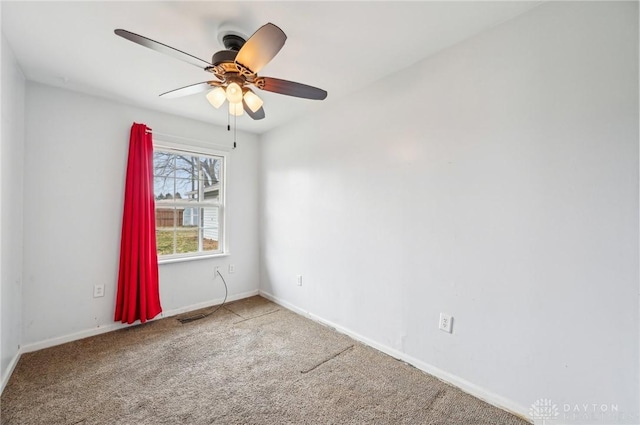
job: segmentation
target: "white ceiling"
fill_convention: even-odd
[[[258,91],[265,102],[266,119],[255,122],[245,115],[238,119],[238,128],[255,133],[265,132],[288,121],[322,108],[428,56],[524,12],[541,3],[520,1],[340,2],[215,2],[211,1],[143,2],[106,1],[102,2],[18,2],[2,1],[2,30],[29,80],[102,96],[132,104],[221,125],[227,124],[226,109],[212,109],[202,94],[176,99],[160,99],[158,94],[177,88],[211,79],[211,75],[191,65],[140,46],[115,35],[112,30],[121,28],[140,34],[209,61],[213,53],[223,48],[218,40],[219,27],[230,27],[248,36],[267,21],[278,25],[288,36],[285,46],[259,75],[292,80],[328,90],[326,101],[314,101]]]

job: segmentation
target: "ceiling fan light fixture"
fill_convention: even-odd
[[[241,103],[243,98],[242,89],[237,83],[233,82],[228,85],[228,86],[226,90],[226,96],[227,100],[231,103]]]
[[[231,103],[230,101],[229,106],[229,113],[234,116],[240,116],[244,114],[244,111],[242,103]]]
[[[226,99],[226,95],[225,90],[221,87],[217,87],[211,91],[205,96],[211,105],[217,109],[220,108]]]
[[[215,80],[190,85],[160,94],[164,98],[174,98],[199,93],[206,93],[206,97],[213,107],[220,108],[228,100],[230,104],[229,113],[239,117],[246,112],[252,120],[261,120],[265,118],[262,100],[248,86],[269,92],[306,99],[321,100],[327,98],[327,92],[319,88],[291,81],[268,77],[260,77],[256,74],[275,57],[284,45],[288,36],[278,27],[270,22],[257,29],[249,38],[234,31],[221,31],[220,37],[226,49],[214,53],[210,62],[146,37],[121,29],[114,30],[116,35],[137,44],[194,65],[215,76]]]
[[[263,104],[263,100],[252,91],[248,89],[244,95],[244,100],[251,111],[255,113],[256,112],[261,108]]]

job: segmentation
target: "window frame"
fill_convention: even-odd
[[[154,139],[153,144],[153,151],[180,154],[185,154],[196,157],[200,156],[217,157],[221,159],[220,174],[219,201],[215,202],[209,201],[200,201],[196,203],[184,201],[177,201],[171,204],[176,207],[195,208],[218,207],[218,250],[214,251],[202,251],[183,253],[177,253],[161,255],[157,254],[159,264],[187,261],[225,256],[229,255],[229,249],[227,233],[226,216],[227,202],[226,198],[227,188],[227,172],[229,164],[228,152],[194,145],[185,145],[178,143]],[[155,205],[154,210],[154,215],[157,208]],[[153,172],[155,177],[155,165]]]

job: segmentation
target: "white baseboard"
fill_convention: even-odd
[[[19,348],[9,364],[2,377],[0,384],[0,395],[1,395],[12,374],[15,369],[18,362],[22,353],[22,348]]]
[[[290,303],[271,294],[260,289],[260,296],[261,296],[273,302],[294,312],[306,317],[311,317],[308,311],[300,309],[300,308]]]
[[[22,347],[21,353],[32,352],[97,335],[141,324],[137,322],[132,324],[114,323],[84,330],[70,334],[28,344]],[[220,304],[224,298],[220,298],[199,303],[162,312],[153,319],[149,320],[150,322],[196,310]],[[255,290],[228,296],[226,303],[233,301],[254,296],[259,294],[259,290]]]
[[[485,389],[448,372],[394,349],[363,336],[346,328],[300,308],[267,292],[260,290],[260,295],[286,308],[321,324],[332,328],[386,354],[410,364],[442,381],[454,386],[467,393],[492,405],[515,415],[531,423],[534,423],[529,417],[527,408],[515,402]]]

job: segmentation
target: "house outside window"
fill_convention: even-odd
[[[221,154],[212,154],[155,145],[154,150],[154,186],[157,252],[159,260],[205,256],[224,253],[224,218],[225,156]]]

